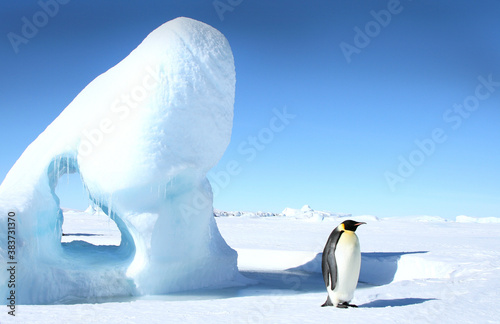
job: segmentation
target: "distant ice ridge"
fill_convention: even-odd
[[[437,216],[419,215],[421,216],[387,217],[380,218],[373,215],[353,215],[349,213],[343,213],[315,210],[308,205],[304,205],[302,208],[298,209],[287,207],[281,213],[277,213],[261,211],[256,212],[236,211],[225,211],[217,209],[214,209],[214,217],[246,217],[250,218],[269,217],[277,217],[315,221],[332,220],[337,220],[341,222],[346,219],[352,219],[358,221],[366,221],[364,222],[385,220],[410,221],[428,223],[439,223],[452,222],[452,220]],[[456,217],[455,222],[460,223],[500,223],[500,218],[496,217],[473,217],[462,215]]]
[[[319,211],[313,210],[309,205],[305,205],[300,209],[295,209],[287,207],[280,213],[262,212],[264,211],[254,212],[245,212],[239,211],[233,212],[229,211],[222,211],[214,208],[214,215],[217,217],[227,217],[231,216],[236,217],[283,217],[296,219],[315,220],[322,220],[326,218],[333,218],[348,217],[352,216],[351,214],[341,213],[334,213],[327,211]]]
[[[79,300],[87,301],[108,296],[154,294],[226,284],[237,276],[237,254],[224,241],[213,218],[212,193],[206,174],[221,158],[230,140],[232,128],[235,81],[234,59],[229,44],[222,34],[206,24],[187,18],[178,18],[166,23],[155,30],[121,62],[91,82],[25,151],[10,171],[0,187],[0,221],[6,225],[8,212],[16,212],[16,251],[17,271],[16,302],[22,304],[38,304]],[[60,176],[67,173],[79,173],[91,201],[115,221],[121,233],[120,246],[95,246],[78,240],[61,244],[63,214],[55,190]],[[0,232],[0,263],[7,263],[7,230]],[[7,271],[0,271],[0,297],[5,301],[9,293]]]

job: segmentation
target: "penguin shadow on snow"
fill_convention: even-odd
[[[406,306],[420,304],[426,302],[426,301],[437,300],[436,298],[402,298],[398,299],[392,299],[388,300],[384,299],[377,300],[364,304],[358,306],[361,308],[380,308],[391,307]]]

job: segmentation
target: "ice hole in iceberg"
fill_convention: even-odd
[[[60,201],[60,205],[63,210],[85,211],[91,204],[86,190],[81,179],[79,172],[71,173],[67,172],[66,174],[61,175],[57,182],[55,189],[55,193]]]
[[[0,231],[0,257],[2,264],[15,261],[16,273],[15,292],[17,304],[39,304],[69,302],[80,300],[87,302],[105,297],[156,294],[207,287],[226,286],[238,277],[236,252],[228,246],[220,234],[213,216],[213,196],[206,174],[221,158],[231,138],[235,86],[235,73],[233,56],[228,42],[220,32],[205,24],[188,18],[178,18],[164,24],[148,35],[142,43],[117,65],[99,76],[86,86],[64,110],[25,151],[9,172],[0,186],[0,221],[6,228],[8,215],[15,215],[15,255],[8,254],[8,231]],[[63,215],[56,189],[61,176],[68,173],[78,173],[91,201],[113,219],[121,233],[121,241],[119,246],[97,246],[81,241],[61,243]],[[0,296],[7,299],[12,293],[8,287],[9,273],[3,270],[0,274]]]
[[[108,245],[119,246],[121,243],[121,233],[115,221],[104,212],[91,200],[78,172],[75,167],[70,170],[70,163],[71,159],[58,159],[59,167],[56,162],[49,168],[56,177],[51,178],[56,182],[57,174],[62,173],[59,177],[55,186],[55,199],[59,199],[59,205],[63,213],[62,232],[61,243],[65,246],[75,245],[80,243],[73,241],[84,241],[96,246],[104,246]],[[71,165],[76,165],[73,161]],[[54,172],[57,168],[58,172]]]

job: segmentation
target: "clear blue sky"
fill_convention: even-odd
[[[44,16],[40,2],[30,1],[0,3],[0,180],[4,177],[25,149],[60,113],[89,82],[124,58],[156,27],[178,16],[186,16],[208,23],[221,31],[229,40],[235,57],[237,83],[233,137],[225,155],[210,176],[216,188],[215,207],[224,210],[275,211],[309,204],[315,209],[381,216],[433,215],[451,218],[461,214],[480,217],[500,215],[500,3],[496,1],[375,1],[231,1],[235,6],[217,11],[213,1],[74,1],[62,0],[56,13]],[[61,182],[59,191],[65,207],[84,208],[85,203],[76,176]],[[35,19],[40,26],[37,32],[23,36],[23,24]],[[285,109],[287,114],[296,116],[281,124],[275,115]],[[12,47],[12,32],[26,40]],[[215,3],[229,4],[227,0]]]

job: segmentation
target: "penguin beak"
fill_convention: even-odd
[[[359,222],[355,224],[356,227],[362,225],[363,224],[367,224],[364,222]]]

